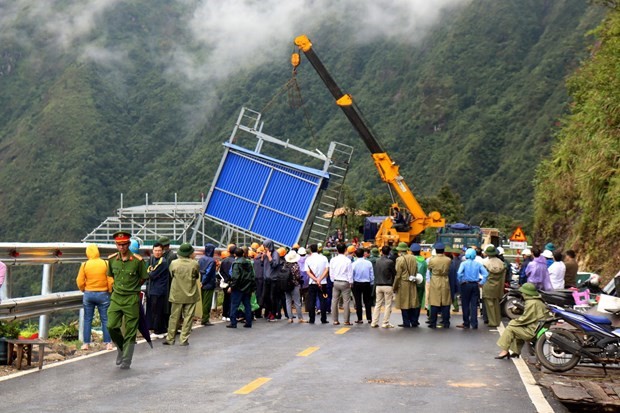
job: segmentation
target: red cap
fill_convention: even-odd
[[[125,231],[119,231],[115,233],[114,232],[113,236],[115,243],[120,244],[125,243],[129,243],[131,238],[131,234]]]

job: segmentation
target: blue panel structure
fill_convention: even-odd
[[[328,178],[328,174],[322,171],[291,163],[281,161],[230,143],[225,143],[226,149],[220,168],[208,197],[205,215],[220,222],[254,234],[259,238],[269,238],[282,245],[291,245],[298,242],[318,192]]]

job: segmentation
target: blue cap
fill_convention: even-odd
[[[421,245],[418,243],[413,243],[410,247],[411,252],[420,252],[421,250]]]
[[[137,254],[139,253],[140,245],[138,241],[134,239],[133,238],[130,242],[130,244],[129,249],[132,253]]]
[[[435,250],[445,250],[445,245],[441,242],[437,242],[434,246]]]

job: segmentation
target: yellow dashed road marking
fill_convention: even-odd
[[[247,385],[241,388],[234,392],[234,394],[239,394],[243,395],[248,394],[250,393],[271,380],[271,378],[266,378],[262,377],[264,378],[259,378],[253,381]]]
[[[297,356],[306,357],[310,355],[319,349],[319,347],[308,347],[308,348],[297,354]]]
[[[351,329],[347,327],[343,327],[345,328],[341,328],[334,333],[336,334],[340,334],[340,335],[345,333]]]

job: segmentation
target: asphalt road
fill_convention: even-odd
[[[0,382],[1,410],[8,412],[53,412],[57,411],[94,412],[246,412],[374,412],[379,411],[402,412],[536,412],[512,361],[493,359],[498,351],[495,343],[499,335],[482,324],[479,330],[463,331],[459,329],[431,330],[424,325],[415,329],[371,329],[369,324],[353,325],[347,332],[330,324],[289,324],[284,321],[272,323],[257,319],[252,329],[226,329],[223,322],[211,327],[195,329],[190,338],[190,347],[164,346],[157,339],[152,350],[144,343],[137,345],[131,370],[121,370],[115,366],[115,351]],[[261,377],[265,383],[255,388],[246,388],[247,394],[234,393]],[[460,315],[452,316],[452,326],[461,322]],[[397,324],[401,314],[392,314],[392,323]],[[307,356],[298,355],[306,349]]]

